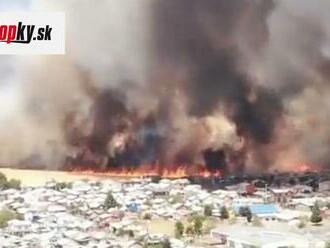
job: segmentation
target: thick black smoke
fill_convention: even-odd
[[[151,23],[151,37],[153,61],[150,66],[150,78],[145,91],[151,91],[157,98],[157,106],[148,115],[140,116],[136,105],[128,109],[128,97],[123,90],[104,89],[95,93],[91,112],[93,127],[87,137],[82,141],[83,145],[91,154],[107,158],[106,166],[137,166],[141,164],[188,164],[195,163],[195,152],[199,152],[209,170],[216,171],[220,169],[224,172],[230,171],[225,167],[243,169],[242,148],[239,152],[229,147],[225,149],[214,148],[198,151],[197,144],[184,144],[168,156],[168,151],[179,134],[185,130],[176,128],[177,114],[174,110],[176,103],[182,103],[182,100],[177,101],[177,91],[187,100],[186,116],[198,119],[213,116],[221,108],[235,125],[238,136],[243,137],[248,146],[267,144],[272,140],[277,121],[281,117],[282,107],[280,98],[273,92],[253,82],[241,63],[246,59],[240,51],[239,37],[246,41],[245,46],[251,49],[251,53],[258,53],[258,49],[266,42],[268,36],[266,20],[273,7],[273,1],[241,1],[209,0],[205,1],[193,0],[176,1],[172,0],[159,0],[153,3]],[[182,70],[187,73],[180,83],[172,82],[171,76]],[[205,138],[202,131],[200,135],[193,134],[198,140],[191,138],[191,142],[202,142]],[[162,68],[170,68],[165,81]],[[217,141],[218,144],[226,141]]]
[[[124,131],[127,127],[128,123],[128,119],[132,116],[129,112],[125,105],[125,96],[119,92],[109,90],[107,91],[103,91],[96,97],[92,111],[94,122],[92,134],[89,141],[89,145],[92,150],[96,152],[106,153],[106,147],[109,140],[115,133]]]
[[[224,151],[222,150],[214,150],[211,148],[206,150],[203,153],[203,155],[205,162],[206,167],[212,172],[217,172],[215,171],[221,170],[221,172],[226,173],[226,165],[227,167],[226,155]]]
[[[74,127],[75,117],[74,113],[70,113],[66,116],[64,128],[67,132],[66,133],[67,142],[72,146],[77,147],[78,153],[73,161],[68,161],[69,163],[82,165],[97,166],[103,163],[102,167],[118,167],[125,166],[134,168],[142,164],[153,164],[161,162],[165,162],[162,153],[165,149],[167,138],[164,132],[160,129],[166,125],[167,115],[167,111],[165,106],[157,108],[157,111],[142,117],[138,115],[138,111],[133,108],[128,108],[127,103],[127,97],[124,92],[117,89],[104,89],[100,91],[96,91],[91,94],[93,100],[88,119],[92,120],[91,129],[85,136],[81,132],[81,127]]]
[[[189,101],[189,115],[199,118],[211,115],[221,107],[226,109],[228,116],[236,125],[237,133],[249,141],[246,143],[267,144],[272,140],[277,122],[281,117],[283,108],[280,97],[275,92],[258,85],[251,80],[249,74],[245,72],[241,64],[244,60],[240,51],[237,37],[241,37],[248,47],[255,52],[260,47],[267,41],[267,27],[266,23],[268,15],[273,7],[273,1],[210,0],[206,1],[192,0],[179,1],[169,0],[167,1],[157,1],[154,8],[154,21],[155,45],[160,66],[164,63],[174,64],[176,68],[184,68],[188,75],[182,89],[187,94]],[[219,152],[207,151],[204,156],[211,169],[215,167],[215,161],[223,161],[218,163],[219,168],[224,166],[223,158],[218,158]]]
[[[68,164],[101,166],[102,168],[126,166],[137,167],[142,164],[173,165],[206,165],[209,170],[231,172],[262,168],[291,169],[302,160],[320,164],[327,164],[329,160],[329,72],[330,37],[329,18],[329,3],[319,0],[312,3],[307,0],[276,1],[270,0],[149,0],[101,1],[91,9],[92,0],[61,0],[43,5],[42,1],[34,0],[34,5],[48,10],[63,9],[67,14],[67,55],[58,57],[35,57],[13,62],[14,73],[9,81],[16,84],[1,92],[0,116],[1,120],[0,138],[2,147],[0,163],[21,166],[22,162],[30,164],[45,164],[59,169],[68,153]],[[80,32],[81,25],[86,32]]]

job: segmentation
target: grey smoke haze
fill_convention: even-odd
[[[220,168],[229,171],[240,170],[244,166],[249,170],[264,168],[294,169],[297,164],[303,162],[326,166],[329,162],[329,145],[330,131],[327,121],[330,116],[329,88],[330,70],[329,56],[330,52],[330,3],[320,0],[311,2],[307,0],[278,1],[212,0],[148,0],[98,1],[84,0],[32,1],[29,8],[36,10],[62,10],[66,12],[67,55],[61,56],[2,57],[0,63],[3,76],[0,87],[5,88],[0,106],[0,144],[0,164],[17,166],[32,165],[54,168],[62,168],[68,154],[75,158],[83,157],[102,166],[137,166],[142,163],[181,164],[204,163],[204,158],[211,158],[210,169],[217,169],[212,158],[221,158]],[[209,148],[220,153],[214,155]]]

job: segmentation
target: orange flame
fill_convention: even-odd
[[[301,162],[303,163],[298,163],[296,167],[294,168],[296,168],[296,172],[301,172],[299,173],[308,172],[315,172],[319,171],[319,166],[312,164]]]
[[[142,165],[135,168],[123,166],[119,168],[112,168],[104,170],[100,170],[89,168],[76,166],[70,170],[74,173],[85,174],[90,175],[106,177],[143,177],[160,176],[166,178],[171,178],[173,179],[178,178],[182,178],[191,176],[208,177],[222,177],[220,170],[214,171],[210,171],[203,165],[173,165],[169,166],[153,165]]]

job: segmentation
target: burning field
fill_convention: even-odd
[[[330,166],[330,129],[328,123],[330,115],[330,3],[321,0],[313,1],[304,0],[280,1],[264,0],[260,1],[230,0],[151,0],[95,1],[91,10],[91,0],[69,0],[51,1],[31,0],[28,8],[34,10],[65,10],[67,40],[65,56],[46,56],[2,57],[0,63],[2,78],[0,86],[0,164],[6,167],[57,169],[75,171],[99,171],[119,175],[160,175],[168,177],[182,177],[191,175],[218,176],[247,172],[284,171],[299,171],[303,169],[321,169]]]

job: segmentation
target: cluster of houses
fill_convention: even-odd
[[[8,209],[21,217],[9,220],[0,230],[0,247],[7,247],[109,247],[153,247],[166,241],[173,247],[194,247],[182,240],[149,230],[147,223],[155,219],[164,219],[176,221],[185,219],[194,214],[204,214],[205,206],[212,206],[212,214],[214,218],[221,218],[220,210],[224,206],[229,209],[231,214],[239,215],[240,207],[248,206],[253,216],[257,216],[261,221],[286,223],[293,226],[303,217],[309,218],[311,213],[310,208],[316,202],[324,202],[322,214],[327,215],[327,204],[330,200],[328,189],[316,193],[307,186],[297,186],[285,188],[258,188],[248,183],[234,185],[225,189],[209,190],[203,188],[197,184],[192,184],[186,179],[179,179],[173,180],[165,179],[155,182],[147,178],[137,178],[123,181],[115,180],[88,181],[88,180],[75,181],[60,188],[56,187],[57,183],[53,181],[47,182],[45,186],[35,187],[23,187],[19,189],[9,189],[0,191],[0,209]],[[221,247],[285,247],[285,240],[299,240],[298,233],[286,234],[284,239],[279,232],[268,232],[250,226],[248,231],[235,225],[230,228],[215,228],[210,233],[213,239],[218,240],[217,244]],[[110,192],[117,206],[105,207],[105,202]],[[325,242],[325,233],[320,242]],[[309,238],[308,244],[314,238]],[[275,246],[268,246],[273,242]]]

